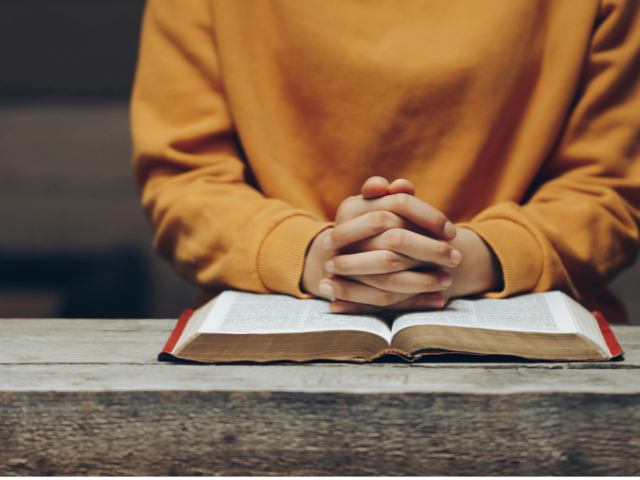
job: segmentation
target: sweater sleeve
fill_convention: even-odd
[[[143,22],[139,58],[131,104],[132,135],[134,144],[134,169],[144,208],[156,231],[154,246],[159,253],[171,261],[177,271],[197,285],[206,288],[232,288],[265,293],[276,292],[305,297],[299,286],[307,247],[316,235],[330,225],[308,212],[295,208],[281,200],[265,198],[252,183],[250,170],[242,155],[240,145],[226,101],[215,48],[209,3],[204,1],[184,2],[177,0],[149,0]]]
[[[521,292],[559,289],[586,303],[596,297],[616,274],[633,263],[639,249],[640,184],[640,3],[636,1],[603,0],[595,25],[578,92],[562,135],[534,182],[524,202],[520,204],[509,202],[493,205],[464,225],[475,231],[492,247],[502,265],[504,280],[504,291],[485,294],[497,298]]]

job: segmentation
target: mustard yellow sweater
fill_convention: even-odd
[[[328,225],[344,198],[358,193],[364,180],[373,175],[412,180],[419,198],[443,211],[451,219],[475,231],[495,250],[504,272],[504,290],[489,295],[500,297],[521,292],[561,289],[585,303],[599,296],[611,278],[634,261],[639,247],[640,159],[640,2],[632,0],[547,0],[530,1],[424,0],[380,1],[328,0],[149,0],[144,18],[139,62],[131,104],[136,176],[145,208],[157,232],[155,247],[183,275],[205,289],[230,288],[304,296],[299,287],[305,253],[312,238]]]

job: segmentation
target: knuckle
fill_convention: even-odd
[[[376,227],[378,229],[382,229],[387,225],[389,218],[389,213],[385,211],[373,211],[369,213],[369,220],[372,226]]]
[[[380,252],[380,267],[386,270],[392,270],[398,267],[399,263],[399,259],[393,252],[385,250]]]
[[[384,274],[376,276],[376,284],[381,288],[385,290],[392,290],[396,283],[397,283],[393,275]]]
[[[382,291],[376,293],[374,300],[376,305],[383,306],[387,306],[395,303],[395,296],[390,292]]]
[[[392,250],[402,248],[405,243],[405,239],[403,230],[399,229],[390,229],[385,232],[385,241],[386,245],[390,247]]]
[[[438,242],[435,246],[434,250],[437,257],[442,259],[449,256],[449,251],[450,253],[451,247],[447,244],[442,242]]]

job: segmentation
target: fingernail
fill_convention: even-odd
[[[333,247],[333,243],[332,239],[330,235],[327,235],[323,240],[323,244],[322,242],[323,247],[325,250],[329,250]]]
[[[332,304],[330,305],[330,309],[332,313],[342,313],[346,311],[347,311],[346,305],[345,307],[344,305],[337,303],[339,304]]]
[[[444,299],[441,297],[437,298],[435,298],[429,301],[430,306],[433,308],[442,308],[444,305]]]
[[[453,250],[450,255],[450,260],[452,265],[455,266],[459,264],[462,258],[462,256],[460,252],[456,250]]]
[[[325,269],[329,272],[333,273],[335,270],[335,265],[333,260],[328,260],[325,265]]]
[[[444,233],[447,237],[452,238],[456,236],[456,229],[454,225],[449,221],[447,221],[444,228]]]
[[[334,295],[333,288],[330,284],[324,283],[322,284],[321,284],[319,288],[320,292],[326,295],[333,297]]]
[[[452,277],[449,275],[444,275],[440,277],[440,282],[442,287],[445,288],[449,287],[452,283]]]

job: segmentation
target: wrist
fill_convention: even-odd
[[[320,232],[313,240],[309,246],[306,254],[304,267],[300,285],[302,291],[319,297],[323,296],[319,290],[319,284],[322,279],[332,275],[325,269],[325,265],[332,252],[324,249],[322,243],[324,239],[333,229],[333,226]]]
[[[451,273],[453,280],[451,291],[452,298],[479,294],[492,291],[499,291],[502,287],[503,279],[501,266],[497,257],[489,245],[477,234],[469,229],[460,227],[456,238],[449,243],[461,252],[462,259],[459,265],[446,270]]]

